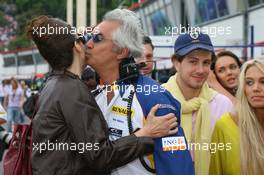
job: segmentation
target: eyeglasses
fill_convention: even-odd
[[[83,44],[86,44],[91,38],[94,43],[98,43],[104,40],[106,40],[102,34],[100,33],[96,34],[90,33],[92,34],[88,33],[90,34],[81,35],[77,40],[81,41]],[[109,40],[111,39],[106,39]]]

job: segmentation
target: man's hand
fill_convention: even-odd
[[[142,128],[134,134],[138,137],[145,137],[158,138],[170,135],[177,133],[178,129],[176,126],[178,125],[177,120],[177,119],[174,114],[170,113],[166,115],[157,117],[155,114],[159,107],[159,105],[155,105],[148,114],[146,122],[143,128]]]

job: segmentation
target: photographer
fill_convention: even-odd
[[[86,56],[87,63],[99,74],[101,85],[97,90],[93,91],[97,103],[103,112],[108,125],[110,134],[109,139],[114,140],[119,139],[128,135],[145,126],[145,120],[150,119],[147,115],[153,106],[159,103],[159,108],[157,112],[158,117],[159,116],[175,114],[180,124],[180,103],[175,99],[163,88],[153,80],[145,76],[139,74],[139,69],[143,65],[136,65],[134,58],[142,57],[143,49],[143,33],[141,28],[140,21],[136,16],[134,12],[123,9],[117,9],[107,13],[102,22],[98,24],[97,29],[92,35],[88,37]],[[187,149],[187,145],[182,128],[178,126],[178,132],[169,137],[163,138],[155,139],[154,161],[157,175],[171,175],[178,174],[180,169],[182,175],[187,175],[194,174],[193,165],[189,151]],[[143,175],[155,173],[153,166],[153,162],[147,157],[142,157],[132,162],[125,165],[112,171],[112,174],[125,175]],[[146,87],[153,87],[150,92],[141,91]],[[183,150],[178,149],[180,146]]]

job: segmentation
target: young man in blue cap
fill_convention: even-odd
[[[212,148],[210,142],[213,129],[217,119],[225,112],[233,112],[234,108],[231,101],[225,96],[218,93],[209,87],[206,81],[209,74],[211,62],[214,56],[214,48],[208,35],[196,32],[190,32],[192,33],[181,34],[177,39],[174,46],[175,52],[172,58],[173,64],[177,71],[178,72],[167,81],[164,86],[175,98],[179,100],[182,106],[182,126],[186,135],[186,137],[189,143],[189,149],[191,149],[192,157],[195,164],[195,175],[206,175],[208,174],[210,159],[210,150],[218,148]]]

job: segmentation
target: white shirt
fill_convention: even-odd
[[[122,137],[130,135],[127,122],[127,117],[126,113],[127,109],[127,104],[128,102],[124,100],[130,95],[131,88],[134,89],[132,85],[124,92],[122,98],[118,90],[114,90],[114,96],[109,104],[107,104],[107,95],[106,90],[97,95],[95,99],[103,114],[108,125],[110,135],[109,136],[110,140],[115,140]],[[111,174],[114,175],[153,175],[147,171],[142,165],[138,159],[137,159],[123,166],[116,169],[112,170]],[[143,123],[145,118],[140,104],[135,94],[134,94],[132,106],[131,111],[132,109],[131,121],[132,119],[133,130],[143,127]],[[146,157],[143,157],[148,165],[151,166],[150,160]]]
[[[4,97],[4,88],[2,84],[0,82],[0,97]]]
[[[0,118],[6,120],[7,120],[6,116],[6,112],[0,103]]]

